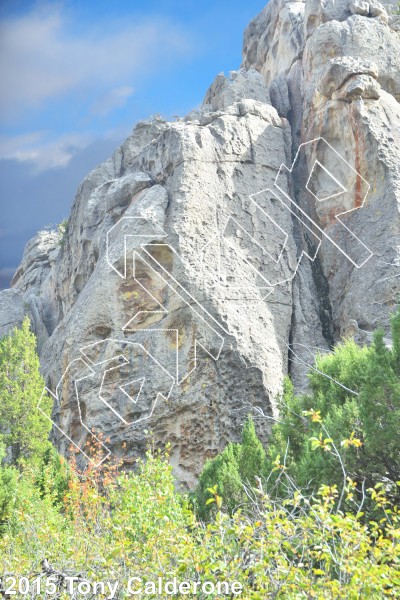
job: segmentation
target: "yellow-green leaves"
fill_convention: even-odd
[[[352,446],[359,448],[363,445],[363,443],[359,438],[355,437],[355,433],[356,432],[352,431],[349,438],[342,441],[341,444],[344,448],[348,448]]]
[[[212,496],[206,500],[206,505],[210,504],[215,503],[218,508],[220,508],[222,504],[222,497],[218,495],[217,490],[218,485],[215,485],[215,486],[211,488],[207,488],[207,490]]]
[[[41,562],[44,556],[55,570],[98,580],[118,579],[125,586],[128,574],[138,574],[145,581],[160,577],[184,581],[239,581],[243,586],[243,598],[250,600],[272,597],[290,600],[333,598],[341,600],[364,598],[399,598],[400,564],[400,538],[399,513],[386,497],[384,484],[365,492],[374,504],[384,508],[384,516],[371,521],[356,515],[334,510],[340,491],[335,484],[321,486],[316,497],[307,498],[300,490],[288,491],[285,500],[259,494],[251,515],[238,510],[232,515],[227,514],[217,484],[208,488],[209,503],[217,508],[214,518],[206,525],[195,518],[187,499],[176,491],[167,454],[149,452],[146,461],[139,461],[136,472],[104,477],[71,475],[69,489],[63,504],[54,504],[51,496],[41,495],[35,484],[34,472],[25,472],[16,483],[19,506],[12,510],[0,540],[0,563],[4,571],[20,576],[41,571]],[[355,490],[351,480],[347,482],[347,491]],[[60,598],[66,591],[59,588]]]
[[[318,410],[316,411],[314,409],[307,411],[303,411],[303,415],[306,416],[310,416],[312,422],[319,423],[323,422],[322,421],[321,412]]]
[[[323,439],[323,435],[321,431],[318,438],[314,437],[310,438],[309,442],[310,441],[312,449],[315,450],[320,448],[327,452],[330,452],[332,448],[331,445],[333,441],[330,437],[324,438]]]

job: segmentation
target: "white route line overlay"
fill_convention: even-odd
[[[296,275],[304,255],[313,263],[316,259],[324,237],[330,241],[357,269],[363,267],[373,255],[372,251],[346,226],[340,218],[364,207],[365,202],[371,186],[363,176],[321,136],[300,145],[295,156],[290,169],[282,162],[275,179],[274,185],[290,203],[289,205],[278,195],[269,188],[264,189],[248,196],[250,201],[276,228],[282,232],[284,239],[281,250],[277,259],[263,246],[231,215],[227,218],[221,231],[210,239],[202,248],[203,253],[208,246],[220,238],[217,284],[211,288],[220,293],[223,285],[221,278],[221,245],[224,241],[234,250],[239,253],[244,261],[250,269],[256,272],[259,277],[265,281],[267,287],[259,286],[253,286],[259,291],[266,289],[267,291],[259,300],[266,300],[273,292],[275,287],[292,281]],[[367,256],[362,262],[358,263],[337,244],[335,240],[310,217],[282,188],[277,182],[284,171],[292,173],[299,158],[302,149],[318,142],[325,143],[338,159],[347,165],[351,172],[365,184],[366,190],[360,205],[339,213],[335,217],[338,223],[347,230],[350,234],[367,252]],[[283,207],[299,220],[302,226],[307,229],[309,234],[318,240],[312,257],[307,250],[302,249],[295,268],[289,278],[274,282],[265,276],[251,264],[239,245],[225,235],[229,221],[233,222],[253,243],[264,251],[277,266],[281,262],[289,235],[260,205],[256,200],[257,196],[267,193],[281,202]],[[323,202],[346,193],[350,192],[317,158],[313,164],[305,186],[308,192],[314,197],[317,202]],[[320,199],[310,188],[310,183],[317,164],[338,186],[341,190]],[[296,208],[308,220],[309,224],[305,223],[296,212]],[[243,291],[243,288],[230,286],[230,289]],[[244,295],[239,299],[246,300]],[[291,205],[295,206],[295,210],[291,209]],[[315,234],[316,229],[320,235]]]
[[[357,268],[361,268],[373,255],[371,251],[339,218],[345,215],[363,207],[371,185],[330,145],[325,138],[320,137],[308,142],[302,143],[299,147],[290,170],[282,163],[275,180],[275,187],[296,207],[310,223],[314,227],[324,236]],[[356,176],[361,178],[368,188],[360,206],[356,207],[335,215],[336,220],[366,249],[369,255],[360,265],[354,262],[352,258],[337,245],[335,241],[308,216],[305,212],[278,184],[279,177],[284,170],[290,173],[292,172],[302,148],[317,141],[323,141],[337,156],[340,160],[344,161]],[[306,189],[320,202],[339,195],[344,192],[348,191],[319,160],[315,160],[306,184]],[[83,449],[78,447],[71,439],[40,407],[40,403],[45,393],[49,393],[58,403],[59,399],[58,393],[60,385],[71,365],[76,362],[82,361],[92,374],[74,380],[75,391],[77,399],[80,421],[82,425],[98,442],[106,451],[106,454],[100,462],[100,464],[110,456],[111,452],[88,428],[83,422],[80,407],[79,396],[77,388],[77,383],[81,380],[94,375],[95,371],[81,358],[71,361],[65,371],[56,388],[56,395],[46,387],[44,389],[38,403],[38,408],[51,422],[54,427],[72,443],[88,460],[92,462],[91,457],[86,454]],[[123,275],[115,268],[111,261],[110,252],[110,245],[109,238],[111,233],[123,220],[142,221],[146,221],[144,217],[137,217],[125,216],[107,231],[106,246],[106,259],[108,264],[118,275],[124,279],[127,277],[127,248],[126,237],[153,238],[167,237],[167,233],[162,228],[157,225],[151,224],[155,227],[152,232],[139,234],[124,234],[124,246],[123,250],[124,266]],[[320,166],[338,185],[344,191],[333,194],[322,199],[318,198],[309,187],[311,178],[316,165]],[[127,395],[132,402],[137,403],[146,378],[141,378],[118,387],[123,393]],[[277,265],[282,257],[283,251],[289,234],[283,230],[253,199],[259,194],[269,192],[283,204],[283,200],[268,188],[249,196],[250,201],[254,202],[259,210],[282,231],[285,236],[285,240],[284,245],[277,260],[275,260],[267,251],[267,253]],[[303,249],[292,276],[288,279],[272,284],[267,280],[258,272],[258,275],[262,278],[273,288],[293,279],[296,274],[303,256],[306,255],[311,261],[315,260],[322,241],[320,240],[313,258]],[[184,288],[168,273],[168,275],[201,309],[201,312],[206,312],[207,316],[213,320],[224,332],[228,333],[224,327],[214,319],[215,318],[199,305],[195,298]],[[140,388],[135,400],[122,388],[137,381],[142,381]],[[220,235],[222,238],[230,220],[233,220],[237,226],[249,236],[251,240],[255,239],[231,216],[229,216]],[[102,398],[99,390],[99,396],[103,403],[107,405],[123,423],[128,424],[118,412]],[[167,314],[167,311],[156,301],[163,310],[157,311],[139,311],[132,318],[127,325],[138,315],[144,312],[153,313],[158,312]],[[181,296],[173,286],[162,277],[167,285],[187,304],[187,302]],[[328,378],[341,387],[345,387],[341,383],[322,373],[320,373]],[[137,280],[135,281],[155,300],[154,296]],[[296,218],[300,220],[298,215],[291,208],[284,204]],[[177,357],[177,369],[175,377],[171,376],[175,383],[177,381],[178,369],[178,355]],[[301,220],[301,224],[315,235],[309,226]],[[148,353],[151,358],[162,368],[162,366],[155,357]],[[107,372],[118,367],[112,367],[104,371],[102,383]],[[132,329],[124,328],[124,331],[131,332],[140,331],[137,329]],[[190,373],[196,368],[197,363],[196,346],[195,347],[195,366]],[[91,362],[82,351],[91,346],[80,348],[80,352]],[[308,367],[315,369],[313,366],[300,359]],[[195,311],[197,317],[205,321],[205,319]],[[351,394],[358,394],[354,391],[346,388]],[[219,358],[222,347],[221,347],[215,360]],[[151,413],[147,418],[151,416],[153,412],[155,404],[154,402]],[[232,242],[224,238],[232,248]],[[142,243],[141,250],[147,253]],[[145,348],[140,344],[136,344],[139,346],[146,352]],[[172,247],[168,245],[176,255],[176,251]],[[281,339],[281,340],[289,349],[289,345]],[[112,340],[114,338],[109,338],[101,342]],[[266,298],[271,294],[270,290],[265,297]],[[200,344],[200,345],[209,355],[209,352]],[[298,358],[292,348],[290,348],[294,355]],[[151,259],[158,263],[152,255]],[[126,358],[122,354],[122,358],[128,362]],[[173,330],[178,336],[178,330]],[[102,362],[107,362],[114,359],[110,359]],[[212,241],[210,240],[204,247],[205,247]],[[149,265],[138,255],[142,261]],[[169,397],[174,384],[172,384]],[[164,270],[163,265],[158,265]],[[158,331],[155,329],[151,329],[150,331]],[[224,341],[221,335],[222,345]],[[254,266],[250,265],[253,270]],[[166,331],[160,329],[159,331]]]
[[[106,236],[106,260],[108,264],[121,278],[126,279],[127,277],[127,251],[126,238],[129,237],[148,238],[152,239],[157,238],[165,238],[169,236],[161,227],[153,223],[149,224],[144,217],[124,216],[107,231]],[[147,225],[154,227],[154,230],[148,233],[135,234],[131,233],[125,233],[123,238],[124,248],[123,256],[124,258],[124,269],[123,274],[117,269],[114,266],[110,257],[110,240],[109,242],[110,235],[119,225],[129,220],[134,221],[145,221]]]
[[[319,137],[310,141],[300,144],[290,169],[282,163],[277,174],[274,185],[303,215],[318,230],[321,235],[325,237],[358,269],[365,265],[368,260],[375,254],[348,228],[340,218],[364,207],[365,202],[370,189],[370,185],[361,174],[352,167],[329,143],[324,137]],[[345,163],[356,176],[360,178],[367,188],[360,206],[352,208],[337,214],[335,218],[351,235],[361,246],[363,246],[369,255],[361,264],[357,264],[326,232],[326,231],[319,226],[278,184],[278,180],[284,170],[292,174],[302,148],[321,141],[326,144],[334,153],[337,157]],[[324,201],[339,195],[338,192],[321,200],[312,192],[308,186],[316,164],[319,164],[323,169],[343,190],[340,194],[344,192],[349,192],[332,174],[326,167],[316,160],[312,168],[307,183],[306,188],[318,202]],[[294,216],[299,220],[298,216],[291,208],[287,207]]]
[[[90,456],[69,437],[67,433],[63,430],[39,407],[45,393],[49,393],[57,403],[60,403],[59,391],[64,379],[71,366],[75,363],[81,362],[90,372],[90,374],[74,379],[75,394],[78,407],[79,419],[82,426],[107,452],[100,462],[95,465],[97,467],[109,457],[111,453],[110,449],[91,431],[83,421],[82,417],[78,387],[77,386],[78,382],[84,380],[97,374],[91,365],[98,366],[109,363],[122,357],[126,364],[130,364],[128,360],[123,354],[117,354],[110,358],[98,362],[94,362],[87,356],[87,350],[97,345],[109,342],[119,342],[123,344],[138,346],[148,356],[162,369],[171,381],[170,389],[167,395],[165,395],[159,391],[152,405],[150,414],[144,417],[128,423],[121,414],[117,411],[103,398],[102,393],[104,381],[107,373],[120,367],[120,363],[104,370],[98,395],[101,401],[126,425],[134,425],[151,417],[160,395],[164,400],[168,400],[171,394],[175,380],[164,367],[160,364],[158,360],[145,349],[143,345],[137,342],[131,342],[123,338],[108,338],[85,346],[79,349],[84,358],[74,359],[69,363],[56,387],[56,395],[46,387],[43,390],[37,406],[39,410],[57,429],[61,434],[65,436],[72,445],[79,450],[88,461],[94,462]],[[135,405],[145,382],[147,378],[139,378],[143,380],[138,394],[135,401],[123,388],[133,382],[128,382],[123,386],[117,386],[122,391]]]
[[[48,393],[53,397],[54,401],[60,404],[59,389],[65,376],[70,368],[74,363],[81,362],[90,370],[92,375],[96,373],[82,358],[78,358],[69,363],[56,387],[56,395],[49,388],[45,387],[43,390],[37,405],[37,409],[45,416],[60,433],[65,436],[70,443],[90,462],[94,462],[92,458],[68,436],[68,434],[63,430],[52,420],[50,416],[45,413],[40,406],[43,396]],[[99,445],[105,449],[106,453],[100,462],[93,466],[98,467],[111,455],[111,451],[83,422],[81,413],[79,399],[78,401],[78,409],[80,421],[84,429],[97,441]],[[78,381],[87,377],[87,376],[74,380],[75,392],[78,399],[79,397],[77,386]]]
[[[225,243],[233,250],[240,254],[243,260],[251,271],[255,272],[266,284],[266,286],[250,286],[250,288],[258,291],[265,290],[259,300],[266,300],[273,292],[273,288],[277,285],[284,283],[284,280],[275,285],[255,267],[249,261],[242,249],[238,245],[233,242],[231,238],[225,235],[229,222],[231,222],[249,238],[251,242],[265,252],[274,263],[278,265],[281,259],[288,241],[288,233],[283,230],[278,224],[254,199],[255,193],[249,196],[250,202],[274,225],[281,231],[284,239],[281,250],[277,259],[276,259],[269,253],[267,248],[261,245],[252,234],[250,234],[231,214],[227,219],[221,231],[217,234],[211,237],[209,241],[204,245],[200,251],[203,255],[207,247],[214,242],[219,242],[219,250],[217,280],[218,282],[216,286],[212,286],[217,293],[222,294],[221,289],[224,285],[221,280],[221,268],[222,244]],[[239,291],[243,292],[243,286],[228,286],[231,291]],[[251,300],[243,295],[241,299],[246,300]],[[204,256],[200,261],[205,263]]]

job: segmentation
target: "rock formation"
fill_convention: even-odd
[[[150,430],[157,445],[171,442],[171,460],[178,480],[192,487],[207,457],[215,455],[229,440],[237,440],[246,414],[264,415],[257,422],[260,436],[267,441],[283,377],[289,372],[299,390],[307,385],[306,373],[317,351],[325,351],[348,335],[365,344],[379,325],[389,334],[389,316],[400,296],[400,23],[388,4],[356,0],[271,0],[245,31],[241,70],[216,77],[200,109],[173,123],[158,118],[138,123],[130,136],[111,158],[91,172],[78,188],[65,235],[43,231],[29,242],[10,289],[0,293],[0,325],[4,334],[28,313],[38,336],[39,353],[47,387],[54,394],[53,440],[64,453],[72,443],[85,452],[85,442],[95,434],[109,451],[129,463],[144,452]]]

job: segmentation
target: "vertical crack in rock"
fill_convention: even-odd
[[[41,232],[28,243],[10,289],[0,293],[0,334],[5,334],[29,313],[36,333],[43,374],[54,392],[63,379],[54,403],[54,440],[61,452],[68,453],[69,439],[83,449],[93,428],[108,437],[110,450],[130,465],[146,452],[146,430],[151,430],[158,447],[171,441],[173,470],[180,483],[192,488],[206,459],[220,451],[229,440],[237,440],[247,414],[256,407],[273,416],[284,376],[289,372],[297,389],[306,389],[308,368],[316,351],[328,350],[344,336],[353,335],[359,344],[370,341],[373,330],[381,325],[389,335],[389,315],[400,295],[400,28],[398,18],[388,12],[389,3],[324,0],[271,0],[245,31],[242,68],[216,77],[199,108],[170,124],[159,117],[137,123],[127,141],[105,162],[89,173],[77,190],[65,239],[55,232]],[[317,140],[301,157],[300,169],[287,174],[278,191],[275,179],[282,164],[290,169],[301,145]],[[298,220],[302,209],[313,222],[307,230]],[[259,436],[267,443],[270,426],[262,421]],[[73,387],[79,379],[79,399]],[[293,202],[293,213],[288,209],[289,195]]]
[[[322,334],[330,350],[334,347],[335,340],[334,333],[334,326],[332,312],[332,307],[330,301],[330,295],[329,284],[325,275],[319,258],[317,257],[312,263],[311,268],[317,294],[317,298],[319,309],[319,318],[321,325]],[[310,243],[309,250],[312,255],[315,251],[315,248]]]

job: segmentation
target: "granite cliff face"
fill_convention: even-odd
[[[192,487],[206,458],[221,450],[228,441],[238,439],[244,418],[251,411],[264,417],[257,421],[261,437],[267,441],[284,375],[289,372],[298,388],[305,388],[307,370],[318,348],[323,352],[349,334],[362,344],[370,339],[373,330],[382,325],[389,335],[389,315],[400,294],[400,19],[392,15],[389,4],[356,0],[298,1],[272,0],[245,30],[242,68],[226,77],[220,73],[208,91],[201,108],[172,123],[157,119],[141,122],[113,156],[89,174],[78,189],[65,236],[42,231],[28,243],[11,289],[0,293],[0,322],[3,334],[29,314],[37,334],[43,374],[54,397],[53,440],[64,453],[72,442],[83,451],[90,436],[102,437],[105,448],[128,463],[144,452],[150,429],[157,444],[171,442],[171,458],[178,480]]]

